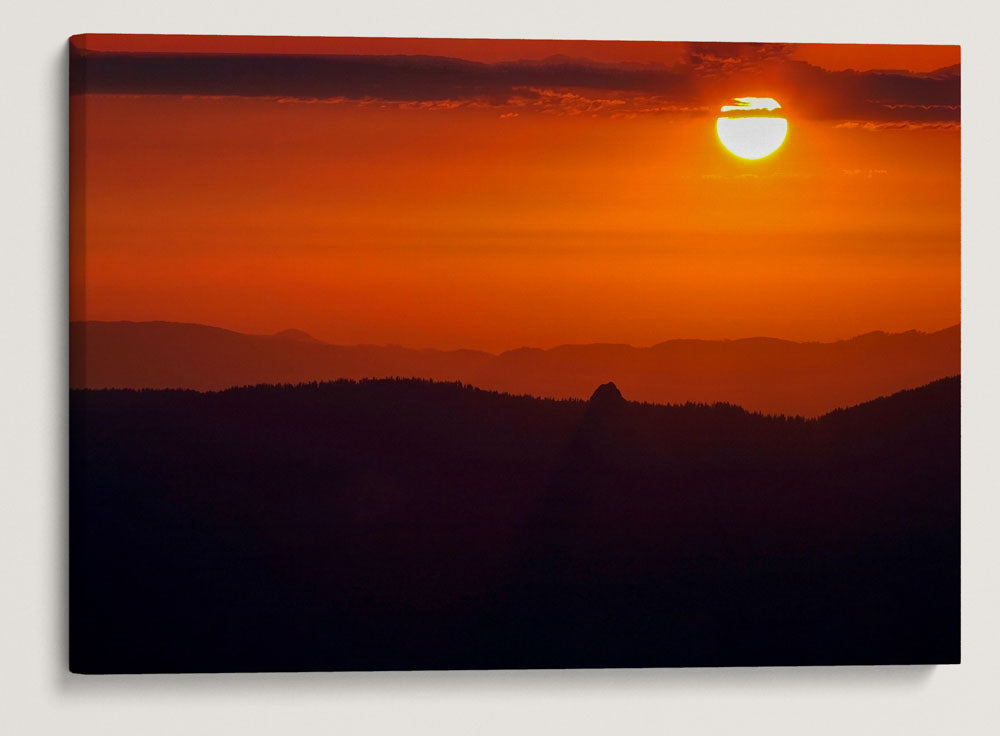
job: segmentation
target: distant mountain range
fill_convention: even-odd
[[[588,398],[596,385],[612,381],[632,400],[654,403],[726,402],[764,413],[813,416],[960,373],[960,325],[936,332],[870,333],[834,343],[798,342],[763,337],[734,340],[671,340],[647,348],[618,344],[565,345],[549,349],[521,348],[496,355],[475,350],[422,350],[391,346],[326,344],[297,329],[270,335],[252,335],[204,325],[163,322],[78,322],[71,325],[71,386],[75,388],[184,388],[202,391],[265,383],[296,383],[348,378],[408,377],[462,382],[486,389],[551,398]]]

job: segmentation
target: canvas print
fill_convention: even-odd
[[[955,663],[960,659],[960,54],[958,46],[120,35],[88,34],[70,39],[70,670],[81,673],[558,668]]]

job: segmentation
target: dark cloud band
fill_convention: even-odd
[[[960,114],[960,76],[957,66],[934,73],[830,71],[790,59],[781,44],[692,44],[686,61],[676,66],[630,63],[608,64],[564,57],[488,64],[453,58],[422,56],[390,56],[118,53],[71,50],[71,93],[155,94],[361,100],[381,100],[389,102],[469,102],[501,106],[540,96],[545,90],[572,90],[583,96],[657,101],[648,108],[655,112],[706,107],[733,96],[762,94],[778,97],[789,112],[810,117],[839,120],[904,121],[958,121]],[[559,95],[550,95],[557,107]]]

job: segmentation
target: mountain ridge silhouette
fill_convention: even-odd
[[[664,406],[624,400],[609,384],[594,390],[592,400],[540,399],[418,379],[383,379],[237,388],[205,393],[186,390],[75,390],[70,393],[71,669],[81,672],[671,666],[956,662],[959,657],[960,379],[954,376],[812,419],[765,416],[726,404]]]
[[[473,350],[414,349],[397,346],[327,344],[287,331],[266,337],[201,325],[163,322],[80,322],[71,324],[71,386],[77,388],[188,388],[201,391],[262,383],[298,383],[345,378],[409,377],[461,382],[511,393],[556,398],[587,398],[596,386],[612,380],[630,399],[652,403],[727,402],[768,413],[813,416],[960,372],[960,325],[935,332],[871,333],[831,343],[786,341],[775,338],[749,338],[722,341],[678,339],[640,348],[621,344],[560,345],[549,349],[521,348],[494,354]]]
[[[321,344],[329,344],[316,338],[304,331],[294,328],[290,328],[272,334],[271,337],[295,340],[305,342]]]

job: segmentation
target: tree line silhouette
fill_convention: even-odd
[[[666,406],[626,402],[613,384],[601,386],[590,400],[549,400],[490,392],[455,383],[392,379],[244,387],[213,393],[176,390],[75,390],[71,392],[71,669],[83,672],[390,669],[905,663],[954,662],[959,657],[959,381],[957,376],[810,420],[754,414],[728,404]]]

